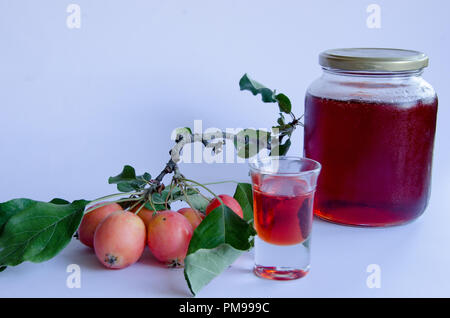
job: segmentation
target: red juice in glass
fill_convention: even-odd
[[[282,178],[276,177],[270,177],[263,181],[261,185],[256,185],[253,189],[254,211],[254,225],[259,237],[267,243],[279,245],[290,245],[302,243],[310,234],[312,222],[312,216],[313,192],[308,190],[306,182],[292,178]]]
[[[320,172],[320,164],[313,160],[296,157],[269,157],[250,164],[253,194],[254,226],[257,233],[255,240],[255,264],[254,271],[257,276],[269,279],[280,280],[289,280],[304,277],[309,270],[310,254],[310,241],[313,213],[313,201],[317,178]]]

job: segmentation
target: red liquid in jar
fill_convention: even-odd
[[[427,104],[420,101],[407,104],[392,104],[369,102],[354,100],[342,101],[315,97],[307,94],[305,105],[305,127],[304,146],[305,156],[320,162],[322,166],[322,172],[318,180],[314,209],[316,215],[327,220],[350,225],[383,226],[399,224],[415,219],[424,211],[429,200],[432,157],[437,109],[437,99]]]
[[[307,239],[311,231],[313,212],[312,214],[313,192],[308,192],[306,182],[292,178],[280,177],[266,177],[260,184],[254,179],[259,176],[253,176],[254,224],[259,238],[269,243],[279,245],[291,245],[300,243]]]

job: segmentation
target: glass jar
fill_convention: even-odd
[[[428,57],[421,52],[393,49],[338,49],[322,52],[318,58],[323,70],[322,76],[311,84],[307,91],[305,105],[304,156],[322,163],[322,173],[318,181],[313,213],[326,220],[342,224],[366,226],[385,226],[401,224],[419,217],[425,209],[429,200],[432,160],[438,100],[434,89],[421,76],[424,68],[428,65]]]

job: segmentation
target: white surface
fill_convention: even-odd
[[[450,296],[449,287],[450,281],[447,274],[450,263],[449,256],[438,252],[445,250],[448,246],[439,246],[436,242],[448,241],[448,237],[437,234],[433,225],[430,232],[426,231],[426,221],[420,221],[405,227],[381,230],[371,230],[339,227],[321,222],[314,223],[313,257],[312,270],[304,279],[290,282],[276,282],[263,280],[250,273],[253,262],[251,253],[245,254],[229,269],[199,293],[199,297],[324,297],[348,296],[357,297],[398,296]],[[8,269],[0,278],[2,288],[1,297],[187,297],[189,293],[181,270],[168,269],[154,261],[150,254],[146,252],[140,262],[124,270],[107,270],[97,260],[94,254],[78,242],[73,241],[59,256],[49,262],[37,265],[27,264]],[[73,262],[81,266],[81,289],[70,289],[66,287],[66,267]],[[369,289],[366,285],[366,267],[373,263],[379,264],[381,268],[381,289]]]
[[[439,202],[434,201],[424,215],[414,222],[403,226],[373,229],[339,226],[316,219],[313,224],[312,241],[312,267],[310,273],[302,279],[286,282],[269,281],[257,277],[252,273],[253,259],[252,252],[246,253],[221,275],[215,279],[199,293],[197,297],[450,297],[450,277],[447,273],[450,266],[450,255],[448,247],[450,240],[450,230],[448,232],[450,200],[446,199]],[[108,270],[99,263],[93,252],[78,241],[74,240],[55,258],[45,263],[37,264],[26,263],[14,268],[9,268],[0,275],[0,296],[5,297],[189,297],[190,293],[185,282],[182,269],[169,269],[157,262],[147,250],[139,262],[125,269],[119,270]],[[81,289],[70,289],[66,287],[66,280],[69,275],[65,270],[69,264],[78,264],[81,268]],[[366,280],[369,275],[366,271],[369,264],[378,264],[381,269],[381,289],[371,289],[367,287]]]
[[[275,105],[265,104],[247,92],[239,92],[238,80],[245,71],[269,87],[276,88],[291,97],[295,114],[302,114],[305,89],[321,73],[316,58],[321,50],[338,47],[394,47],[421,50],[430,55],[430,66],[424,73],[425,79],[433,85],[439,96],[439,107],[433,170],[433,188],[429,208],[419,220],[405,226],[382,229],[369,229],[338,226],[316,220],[313,225],[312,270],[304,279],[292,282],[271,282],[257,278],[251,273],[252,255],[245,255],[230,269],[205,288],[198,296],[254,297],[355,296],[450,296],[450,167],[450,146],[449,33],[449,1],[376,1],[382,8],[382,29],[367,29],[366,24],[368,2],[358,0],[336,1],[283,1],[275,5],[273,1],[129,1],[119,0],[77,1],[82,11],[81,29],[70,30],[66,26],[66,7],[70,2],[57,0],[31,1],[0,1],[0,36],[2,53],[0,59],[0,202],[22,196],[45,201],[58,196],[70,200],[82,198],[91,199],[113,192],[115,188],[106,184],[107,177],[118,173],[124,164],[134,165],[138,172],[149,171],[154,175],[162,169],[172,143],[169,137],[174,127],[192,126],[195,119],[203,119],[203,127],[271,127],[277,114]],[[0,296],[61,296],[65,297],[92,296],[189,296],[182,273],[157,266],[147,254],[137,265],[121,271],[104,270],[87,249],[74,240],[59,256],[43,264],[23,264],[0,273]],[[247,166],[242,164],[186,164],[181,167],[184,174],[200,181],[246,178]],[[66,265],[77,263],[82,267],[82,289],[66,289]],[[369,264],[380,264],[382,284],[380,289],[366,288],[366,269]],[[302,134],[300,130],[293,135],[292,155],[302,154]]]

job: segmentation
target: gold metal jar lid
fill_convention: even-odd
[[[322,52],[319,56],[319,64],[323,67],[352,71],[384,71],[388,72],[407,71],[412,71],[421,69],[428,66],[429,59],[427,55],[418,51],[386,48],[342,48],[340,49],[333,49]]]

